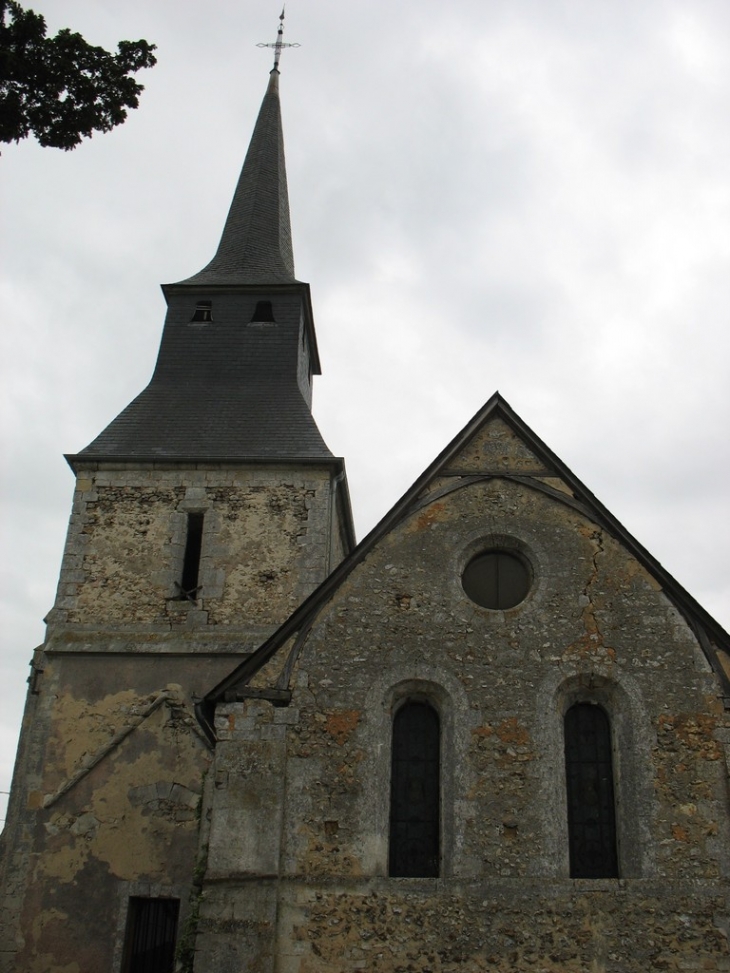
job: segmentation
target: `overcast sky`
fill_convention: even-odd
[[[315,387],[315,415],[331,451],[346,458],[359,538],[369,529],[496,389],[644,545],[726,628],[730,627],[730,523],[727,487],[730,470],[730,3],[722,0],[289,0],[285,39],[302,45],[283,54],[281,88],[297,276],[311,283],[323,372]],[[148,383],[166,310],[158,284],[182,279],[203,268],[215,250],[271,67],[271,53],[255,46],[275,39],[280,0],[194,0],[37,0],[52,33],[67,25],[102,47],[141,37],[158,44],[158,66],[139,75],[147,90],[125,125],[68,153],[25,142],[2,150],[2,516],[0,790],[8,791],[32,648],[43,640],[42,618],[53,602],[74,480],[61,454],[81,450]]]

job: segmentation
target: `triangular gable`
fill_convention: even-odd
[[[492,473],[497,474],[506,472],[539,475],[554,475],[556,471],[546,458],[537,454],[514,429],[512,425],[495,409],[449,459],[442,471],[451,475]]]
[[[606,530],[632,554],[657,582],[691,627],[723,688],[726,706],[730,707],[730,680],[718,656],[717,648],[730,654],[730,636],[593,495],[571,471],[523,421],[497,391],[373,529],[267,641],[206,695],[198,710],[203,722],[210,727],[210,718],[217,703],[235,696],[262,667],[293,637],[306,635],[319,612],[349,575],[381,539],[405,517],[442,496],[475,481],[493,477],[510,478],[574,508]],[[276,702],[285,703],[287,694],[280,689],[266,693],[256,692]]]

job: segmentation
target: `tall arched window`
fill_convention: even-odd
[[[389,875],[397,877],[438,877],[440,865],[439,821],[440,797],[440,727],[438,715],[430,705],[421,701],[409,701],[400,707],[393,720],[389,865]]]
[[[600,706],[590,703],[577,703],[567,711],[564,723],[570,865],[570,873],[572,878],[609,878],[618,876],[611,733],[608,715]]]

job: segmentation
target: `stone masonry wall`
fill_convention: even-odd
[[[253,650],[318,584],[342,554],[340,521],[333,509],[333,471],[329,466],[300,468],[118,469],[93,470],[79,474],[57,597],[44,647],[36,651],[22,745],[8,816],[0,944],[0,972],[83,973],[119,970],[130,895],[173,897],[181,902],[180,942],[191,947],[197,889],[202,800],[212,754],[194,715],[194,702],[234,668],[243,653]],[[193,603],[178,598],[189,512],[205,512],[198,599]]]
[[[55,608],[49,617],[52,624],[84,628],[122,626],[126,629],[152,626],[160,630],[189,625],[246,626],[262,631],[282,621],[329,572],[332,550],[330,470],[309,467],[301,471],[250,468],[202,470],[102,470],[79,474]],[[201,586],[195,605],[179,596],[187,526],[187,514],[205,512],[199,582]]]
[[[203,902],[198,973],[225,973],[243,968],[284,973],[507,971],[642,973],[647,970],[730,970],[728,879],[730,872],[730,808],[725,748],[730,732],[730,714],[723,709],[719,685],[688,624],[650,575],[614,537],[580,512],[524,482],[497,477],[460,486],[458,475],[441,477],[437,485],[460,487],[425,503],[385,536],[321,609],[294,666],[292,705],[281,710],[255,701],[218,706],[218,760],[226,771],[212,797],[211,820],[250,816],[248,832],[272,821],[267,856],[278,857],[278,898],[259,909],[253,889],[272,873],[243,850],[243,828],[223,826],[230,846],[217,843]],[[427,699],[441,720],[441,871],[438,879],[387,878],[392,713],[407,698]],[[577,701],[599,703],[611,718],[619,859],[619,879],[570,879],[562,716]],[[503,612],[480,608],[465,595],[460,573],[474,553],[492,547],[517,551],[532,568],[531,590],[522,604]],[[511,444],[502,427],[453,463],[459,472],[487,453],[491,470]],[[254,797],[270,770],[285,777],[285,790],[257,807]],[[292,645],[288,645],[257,676],[256,685],[273,684]],[[542,472],[520,443],[517,453],[519,474]],[[540,478],[567,495],[569,491],[546,469]]]

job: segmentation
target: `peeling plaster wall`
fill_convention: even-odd
[[[722,707],[719,685],[688,624],[649,574],[620,543],[583,514],[528,485],[498,477],[438,495],[447,475],[433,484],[433,497],[386,535],[321,609],[294,666],[291,706],[279,710],[255,700],[218,705],[217,787],[211,794],[212,830],[196,972],[225,973],[243,968],[278,973],[331,973],[471,970],[639,973],[648,970],[730,970],[728,879],[730,864],[728,771],[723,749],[730,736],[730,716]],[[427,698],[440,713],[442,729],[441,878],[387,878],[391,720],[401,698]],[[562,719],[567,708],[579,699],[601,704],[612,716],[620,879],[572,880],[569,875]],[[509,611],[491,611],[473,604],[460,586],[461,571],[474,552],[493,545],[512,547],[528,559],[534,576],[527,600]],[[499,423],[453,462],[454,471],[541,472],[539,462]],[[256,686],[274,685],[292,644],[257,674]],[[266,834],[265,864],[244,845],[246,833]]]
[[[77,628],[117,625],[165,628],[190,625],[253,626],[270,628],[285,618],[314,588],[343,554],[340,548],[333,550],[330,469],[309,466],[300,472],[268,467],[181,471],[174,469],[88,471],[79,474],[56,602],[49,619],[52,625],[68,625]],[[179,596],[189,512],[205,513],[198,596],[194,605]]]
[[[2,969],[46,973],[118,969],[121,944],[120,911],[126,912],[126,900],[142,883],[157,893],[180,897],[186,911],[198,852],[199,817],[203,780],[211,761],[211,753],[202,741],[181,685],[167,685],[161,693],[141,693],[136,687],[100,695],[88,690],[101,680],[84,659],[83,672],[70,659],[50,659],[43,675],[44,685],[37,702],[33,728],[36,746],[25,767],[25,791],[19,795],[21,803],[10,824],[15,833],[9,872],[20,879],[11,884],[20,933],[13,952],[3,942]]]
[[[133,895],[170,896],[181,900],[181,936],[196,907],[197,887],[207,844],[207,821],[201,818],[201,800],[212,757],[193,712],[194,702],[270,634],[343,556],[343,512],[335,507],[332,467],[295,467],[120,469],[92,470],[79,474],[56,602],[49,616],[47,639],[37,653],[5,833],[3,908],[0,912],[0,970],[4,973],[119,973],[128,900]],[[189,512],[205,511],[199,598],[193,603],[178,598]]]

